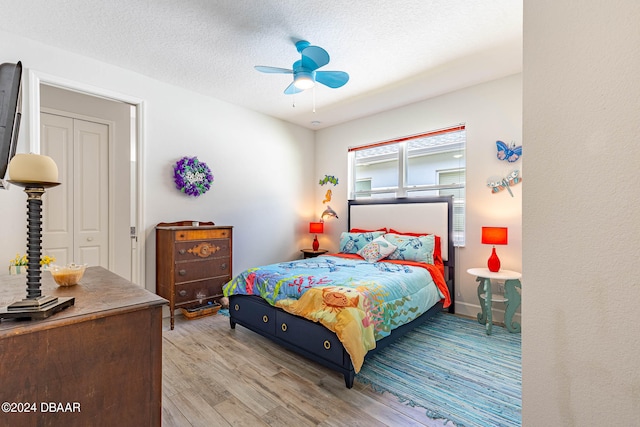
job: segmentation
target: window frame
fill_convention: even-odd
[[[460,198],[454,198],[454,203],[462,212],[456,223],[462,224],[462,229],[454,230],[454,246],[464,246],[466,238],[466,158],[463,166],[436,170],[436,184],[408,184],[408,169],[409,159],[407,145],[409,141],[420,138],[425,138],[454,132],[465,131],[464,145],[460,148],[466,151],[466,124],[458,125],[418,134],[370,144],[348,148],[348,162],[349,200],[354,200],[358,198],[396,198],[411,197],[411,193],[421,191],[435,191],[457,189],[461,189],[464,196]],[[388,156],[387,162],[397,159],[398,186],[372,188],[365,191],[356,191],[356,182],[362,180],[356,177],[357,169],[356,160],[356,152],[381,147],[395,144],[398,148],[397,157]],[[464,183],[446,184],[440,184],[440,173],[455,171],[453,170],[463,171]],[[384,161],[384,154],[379,161]],[[366,178],[371,182],[371,177]]]

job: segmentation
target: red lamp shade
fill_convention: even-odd
[[[324,223],[322,222],[310,222],[309,225],[309,232],[312,233],[323,233],[323,227]],[[312,245],[314,251],[317,251],[319,248],[319,243],[317,239],[317,235],[315,235],[314,238]]]
[[[508,243],[508,229],[505,227],[482,227],[482,244],[505,245]]]
[[[501,245],[506,245],[508,242],[508,229],[505,227],[482,227],[482,238],[481,242],[484,244]],[[496,253],[495,246],[492,249],[492,253],[488,261],[488,269],[492,272],[498,272],[500,269],[500,261]]]
[[[323,233],[323,227],[324,223],[322,222],[310,222],[309,225],[309,233]]]

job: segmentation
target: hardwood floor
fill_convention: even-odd
[[[240,326],[230,330],[228,318],[219,314],[189,321],[177,314],[175,329],[169,331],[169,319],[164,319],[163,342],[162,426],[166,427],[179,426],[356,426],[450,426],[427,417],[423,408],[411,407],[398,402],[393,395],[377,393],[357,382],[352,389],[347,389],[341,375],[285,349]]]

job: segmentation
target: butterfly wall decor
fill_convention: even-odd
[[[522,155],[522,146],[516,146],[514,141],[508,146],[501,140],[496,141],[497,149],[497,158],[500,160],[505,160],[509,162],[514,162],[518,160]]]
[[[506,189],[512,197],[514,197],[513,193],[510,188],[510,187],[519,183],[523,180],[519,175],[519,170],[512,170],[505,178],[495,177],[490,177],[487,181],[487,186],[491,188],[492,193],[495,194],[500,192]]]

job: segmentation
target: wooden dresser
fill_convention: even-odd
[[[162,341],[162,307],[167,301],[119,276],[101,267],[89,267],[78,285],[70,287],[58,287],[49,272],[42,272],[42,295],[75,298],[75,304],[43,320],[1,320],[0,325],[0,401],[5,405],[0,416],[0,426],[161,426]],[[0,276],[0,308],[26,297],[26,275],[12,276]]]
[[[156,226],[156,293],[169,301],[171,330],[174,328],[174,311],[178,308],[191,308],[205,305],[222,297],[222,286],[232,278],[232,226],[216,226],[209,222],[201,222],[194,226],[190,220],[171,223],[161,223]]]

